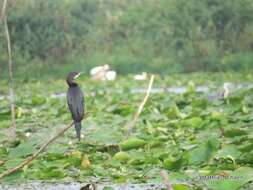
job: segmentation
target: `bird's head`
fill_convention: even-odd
[[[79,72],[70,72],[67,77],[66,81],[69,86],[74,85],[76,85],[75,80],[76,79],[83,73]]]
[[[96,190],[96,186],[95,185],[91,183],[92,184],[88,184],[83,187],[82,186],[80,190]]]

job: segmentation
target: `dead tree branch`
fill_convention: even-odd
[[[39,156],[39,154],[43,152],[47,147],[59,137],[63,134],[70,128],[74,125],[73,124],[72,122],[70,125],[62,129],[58,134],[53,137],[47,142],[42,146],[41,147],[40,149],[31,156],[24,160],[22,163],[15,167],[7,170],[4,172],[0,174],[0,179],[12,173],[13,173],[27,165],[32,161]]]
[[[148,87],[145,93],[144,99],[143,100],[139,106],[138,109],[135,114],[133,120],[129,126],[128,130],[127,137],[132,133],[133,128],[134,128],[137,121],[149,97],[152,87],[154,79],[154,75],[151,75],[151,76]]]
[[[7,0],[4,0],[3,4],[2,13],[2,18],[4,23],[4,27],[6,39],[8,56],[8,62],[9,80],[9,95],[10,99],[11,115],[11,120],[10,135],[11,137],[15,137],[16,135],[16,129],[15,112],[15,106],[14,97],[13,80],[13,66],[12,57],[11,44],[9,32],[7,20],[6,11],[7,4]]]
[[[2,22],[2,21],[4,17],[7,3],[7,0],[4,0],[3,3],[3,5],[1,13],[1,17],[0,21]]]

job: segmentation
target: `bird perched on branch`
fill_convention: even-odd
[[[67,94],[67,101],[69,109],[71,113],[73,119],[77,137],[80,142],[81,134],[81,122],[84,116],[84,97],[82,92],[80,88],[76,82],[74,81],[82,74],[79,72],[70,72],[67,77],[66,81],[69,87]]]

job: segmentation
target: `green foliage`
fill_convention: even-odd
[[[90,114],[84,119],[82,132],[84,136],[79,143],[75,140],[75,129],[70,129],[37,158],[17,173],[4,178],[4,181],[16,183],[25,180],[89,181],[95,178],[99,182],[106,178],[112,182],[143,183],[161,183],[160,170],[165,169],[169,174],[169,178],[175,189],[237,189],[243,190],[252,188],[253,146],[252,130],[253,122],[252,88],[241,89],[231,92],[227,99],[208,100],[207,94],[195,91],[200,84],[205,85],[217,92],[224,81],[241,82],[252,82],[252,75],[229,73],[222,75],[210,74],[173,75],[162,79],[156,78],[155,87],[178,86],[184,85],[188,90],[184,94],[164,93],[151,93],[137,122],[133,134],[126,140],[126,136],[129,124],[138,105],[143,98],[143,94],[130,92],[132,88],[146,88],[146,81],[133,81],[131,76],[112,82],[101,83],[87,79],[79,79],[86,98],[86,109]],[[4,124],[11,119],[6,117],[9,113],[8,100],[4,99],[0,100],[5,109],[0,109],[0,173],[19,164],[27,157],[33,153],[52,136],[59,132],[63,127],[71,122],[71,117],[68,111],[65,98],[53,98],[50,94],[65,92],[65,80],[58,80],[38,81],[34,80],[26,83],[17,81],[16,95],[17,111],[22,107],[22,113],[17,119],[17,140],[11,141],[5,134],[6,129],[9,125]],[[2,88],[7,90],[7,84],[1,81]],[[210,177],[215,176],[220,179],[206,180]]]
[[[15,68],[15,76],[23,78],[33,78],[42,77],[41,73],[51,76],[60,76],[71,70],[82,70],[87,73],[93,65],[109,64],[119,72],[124,73],[145,71],[165,74],[169,73],[199,71],[244,70],[252,69],[253,18],[252,14],[253,8],[251,0],[232,0],[228,1],[212,0],[160,0],[138,1],[129,0],[120,2],[116,0],[105,1],[95,0],[25,0],[11,3],[7,10],[13,50],[13,56]],[[5,74],[7,69],[5,62],[7,58],[6,51],[6,44],[1,39],[0,48],[0,65]],[[4,39],[3,30],[0,30],[0,38]]]
[[[131,158],[129,154],[125,152],[121,151],[122,152],[119,152],[114,155],[114,159],[118,160],[119,161],[125,162],[129,160]]]
[[[242,167],[230,173],[229,174],[228,179],[230,178],[231,181],[227,180],[209,180],[204,183],[206,183],[208,188],[213,189],[231,190],[236,190],[238,189],[251,180],[249,176],[253,174],[253,172],[252,168]],[[226,179],[225,175],[224,178],[225,179]],[[233,179],[234,177],[234,181]]]
[[[138,148],[144,146],[146,143],[144,140],[136,138],[131,138],[125,141],[120,143],[120,148],[121,146],[122,150],[128,150]]]
[[[214,153],[218,150],[219,146],[219,141],[216,140],[218,139],[208,139],[208,141],[207,142],[203,142],[196,148],[189,152],[188,159],[188,161],[190,165],[197,165],[201,164],[206,163],[210,160],[209,159],[213,157]]]
[[[95,1],[82,1],[78,0],[72,1],[64,1],[59,0],[53,1],[45,1],[41,0],[37,1],[29,0],[23,1],[25,2],[15,4],[13,9],[9,11],[10,15],[8,19],[11,33],[11,38],[14,42],[14,48],[18,48],[19,52],[31,58],[38,58],[45,60],[50,55],[54,56],[56,59],[60,59],[74,47],[81,42],[80,37],[85,36],[88,32],[92,21],[93,13],[96,12],[96,6]]]
[[[27,157],[27,156],[32,154],[35,150],[34,145],[28,142],[26,143],[20,144],[19,146],[13,149],[9,152],[8,158],[12,159],[22,157]]]

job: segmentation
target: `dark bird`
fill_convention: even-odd
[[[67,94],[67,101],[69,109],[71,113],[73,119],[77,137],[80,142],[81,132],[81,122],[84,116],[84,97],[82,92],[80,88],[76,82],[75,83],[75,79],[79,77],[81,73],[79,72],[70,72],[67,77],[66,81],[69,87]]]
[[[95,184],[91,184],[93,183],[89,184],[88,184],[83,187],[80,188],[80,190],[96,190],[96,188]]]

